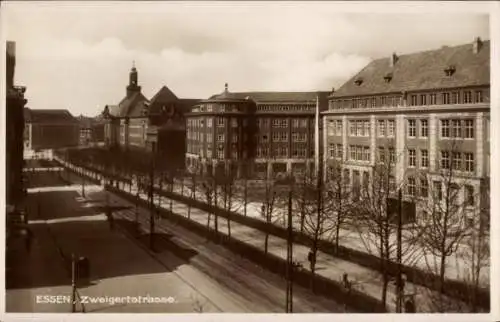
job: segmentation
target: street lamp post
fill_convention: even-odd
[[[154,159],[154,155],[151,156],[150,173],[149,195],[150,213],[150,249],[153,250],[154,248],[154,235],[155,227],[154,208],[154,201],[153,197],[154,195],[153,191],[154,187],[154,166],[155,168]]]
[[[276,184],[290,187],[289,188],[288,195],[288,205],[287,232],[288,230],[287,239],[287,253],[286,276],[287,283],[286,296],[286,313],[293,313],[293,272],[295,264],[293,261],[293,238],[292,215],[292,204],[293,190],[294,178],[291,176],[276,182]]]
[[[397,313],[402,313],[403,295],[402,267],[402,192],[399,188],[398,195],[398,213],[397,218],[398,216],[397,239],[397,272],[398,270],[397,279],[397,302],[396,309]]]

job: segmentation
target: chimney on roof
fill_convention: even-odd
[[[390,67],[394,67],[398,59],[399,58],[395,52],[393,52],[390,58]]]
[[[476,54],[481,50],[482,45],[482,41],[480,37],[476,37],[474,40],[473,45],[473,53]]]
[[[225,83],[225,88],[224,92],[227,93],[228,91],[228,83]]]

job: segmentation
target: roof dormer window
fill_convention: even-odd
[[[387,73],[384,77],[385,82],[388,83],[392,80],[393,76],[393,74],[391,73]]]
[[[359,86],[363,83],[363,79],[362,78],[358,78],[353,82],[358,86]]]
[[[450,76],[451,76],[455,73],[456,69],[454,65],[450,65],[444,69],[445,74],[449,77]]]

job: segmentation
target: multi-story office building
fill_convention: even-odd
[[[378,163],[395,162],[391,180],[395,185],[404,186],[405,199],[410,200],[417,196],[424,197],[431,191],[437,192],[445,190],[440,174],[442,169],[453,169],[456,180],[467,184],[459,185],[468,206],[477,206],[481,198],[476,198],[483,188],[483,183],[488,180],[490,171],[489,129],[490,125],[490,42],[476,38],[473,43],[434,50],[379,59],[373,61],[330,96],[328,111],[323,112],[324,140],[324,169],[327,174],[335,163],[340,164],[346,176],[355,188],[370,180],[374,166]],[[425,210],[417,205],[416,216],[425,216]]]
[[[206,174],[230,173],[234,176],[241,177],[245,175],[249,177],[269,178],[292,172],[297,175],[314,169],[316,153],[315,145],[316,111],[327,110],[327,92],[228,92],[227,83],[224,92],[199,102],[187,116],[187,142],[186,165],[191,171]]]

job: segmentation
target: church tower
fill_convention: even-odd
[[[138,85],[138,73],[134,62],[131,70],[129,74],[129,84],[126,89],[127,89],[127,97],[131,97],[134,93],[137,93],[141,91],[141,87],[139,86]]]

